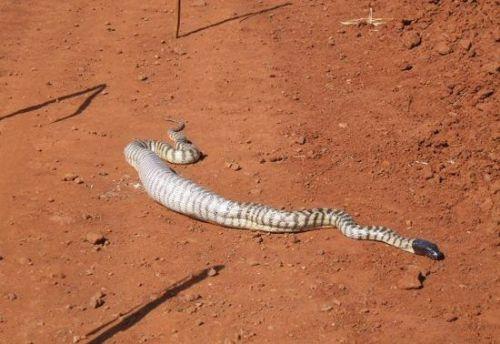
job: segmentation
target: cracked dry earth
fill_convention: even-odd
[[[3,1],[0,5],[0,343],[200,343],[387,343],[396,341],[454,343],[495,343],[499,337],[499,194],[498,54],[500,35],[496,1],[297,1],[278,7],[281,1],[183,0],[181,38],[175,39],[175,1]],[[376,243],[349,240],[335,230],[327,229],[292,235],[270,235],[224,228],[192,220],[155,204],[141,189],[136,173],[124,160],[123,148],[132,138],[166,138],[166,115],[187,120],[187,134],[207,155],[199,164],[175,167],[176,171],[229,198],[293,209],[318,206],[341,207],[353,214],[360,223],[387,225],[409,236],[422,237],[437,243],[447,257],[438,263]],[[371,5],[375,18],[388,18],[385,25],[343,25],[339,22],[367,16]]]

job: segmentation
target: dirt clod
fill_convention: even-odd
[[[423,287],[422,282],[426,279],[420,268],[414,265],[410,265],[405,267],[403,273],[401,277],[397,282],[397,286],[399,289],[406,290],[419,289]]]
[[[105,294],[100,291],[98,292],[90,298],[89,304],[91,308],[98,308],[105,304]]]
[[[451,53],[452,51],[452,49],[448,42],[444,41],[439,41],[434,47],[437,52],[441,55],[447,55]]]
[[[73,181],[78,178],[78,175],[74,173],[67,173],[63,176],[62,180],[65,181]]]
[[[226,165],[226,167],[234,171],[238,171],[241,170],[241,166],[237,163],[233,162],[228,162],[224,165]]]
[[[6,295],[6,299],[10,301],[14,301],[14,300],[18,299],[18,298],[17,294],[10,292],[12,293],[7,293]]]
[[[409,49],[415,48],[421,44],[421,37],[419,33],[415,31],[405,31],[402,36],[402,40],[403,46]]]
[[[86,234],[85,240],[90,243],[94,245],[104,245],[107,240],[102,234],[94,232],[90,232]]]

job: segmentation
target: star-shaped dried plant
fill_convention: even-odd
[[[341,22],[342,25],[357,25],[364,24],[376,27],[380,25],[385,25],[387,20],[392,20],[392,18],[374,18],[372,9],[370,6],[369,12],[369,16],[363,18],[353,19]]]

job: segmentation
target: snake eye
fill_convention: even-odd
[[[444,259],[444,255],[439,249],[437,245],[428,241],[421,239],[415,239],[413,242],[412,247],[413,249],[415,254],[419,255],[423,255],[428,257],[434,260],[440,260]]]

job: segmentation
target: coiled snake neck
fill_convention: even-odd
[[[439,260],[445,257],[435,244],[422,239],[404,237],[393,230],[382,226],[362,226],[356,223],[350,215],[342,210],[330,208],[316,208],[298,211],[283,211],[265,205],[254,203],[243,203],[227,199],[175,173],[162,159],[174,164],[187,164],[194,163],[201,158],[201,152],[183,135],[184,124],[180,123],[178,127],[167,132],[175,145],[155,140],[134,140],[127,145],[124,151],[126,159],[137,171],[140,179],[149,196],[166,207],[172,210],[200,220],[217,224],[228,227],[278,233],[295,233],[325,227],[336,227],[346,236],[353,239],[379,241],[409,252],[420,255],[424,255],[432,259]]]

